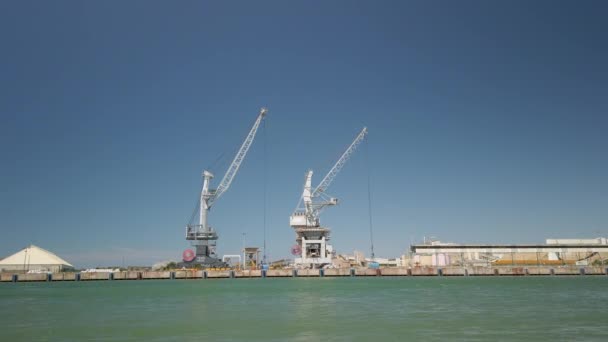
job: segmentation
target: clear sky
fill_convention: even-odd
[[[362,145],[328,191],[342,203],[325,211],[321,221],[332,229],[332,242],[339,253],[369,252],[367,175],[370,168],[376,256],[397,256],[426,235],[453,242],[538,243],[547,238],[608,236],[608,163],[606,151],[608,144],[608,4],[604,1],[223,1],[209,2],[197,1],[5,1],[0,6],[0,256],[8,255],[31,243],[55,252],[78,266],[134,264],[144,265],[167,259],[179,260],[186,244],[183,231],[197,200],[202,171],[224,153],[229,160],[244,138],[262,105],[270,108],[265,129],[260,131],[234,183],[210,212],[210,223],[220,232],[219,254],[238,254],[245,232],[247,245],[262,245],[265,159],[267,168],[267,253],[271,259],[287,257],[295,236],[287,221],[300,197],[305,170],[314,169],[317,184],[364,124],[369,128],[368,158]],[[214,169],[217,185],[228,163],[219,162]]]

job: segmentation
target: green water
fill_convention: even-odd
[[[402,341],[406,340],[515,341],[592,341],[608,341],[608,277],[442,277],[271,279],[251,279],[73,282],[0,284],[0,341],[141,341]]]

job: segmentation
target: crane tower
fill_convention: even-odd
[[[330,229],[326,227],[322,227],[320,223],[320,215],[323,209],[329,206],[333,206],[338,204],[338,199],[329,196],[326,191],[329,187],[337,175],[355,151],[359,145],[367,135],[367,129],[365,126],[316,188],[312,188],[312,179],[313,171],[309,170],[305,175],[304,187],[302,195],[296,209],[290,217],[290,226],[295,230],[296,236],[296,244],[292,249],[292,253],[297,256],[295,263],[297,267],[310,267],[317,268],[331,263],[333,248],[328,242],[330,238]]]
[[[209,170],[203,170],[203,185],[200,195],[199,218],[198,224],[189,224],[186,228],[186,238],[194,247],[195,251],[188,249],[183,252],[183,263],[179,264],[188,267],[197,264],[207,267],[222,266],[225,264],[216,257],[216,243],[218,239],[217,233],[208,223],[208,217],[209,211],[215,203],[227,190],[230,186],[254,139],[258,129],[267,112],[267,108],[261,108],[256,120],[229,167],[222,179],[219,185],[216,189],[211,189],[211,180],[215,177]]]

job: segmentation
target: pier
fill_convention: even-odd
[[[575,266],[557,267],[539,266],[541,267],[417,267],[407,268],[403,267],[372,269],[368,268],[314,269],[248,270],[195,270],[153,271],[139,272],[135,271],[115,272],[87,272],[80,273],[72,272],[50,273],[0,273],[0,282],[44,282],[67,281],[110,281],[133,280],[156,280],[197,279],[201,280],[228,278],[234,279],[255,278],[289,278],[356,277],[381,277],[458,276],[462,277],[475,276],[608,276],[608,267],[579,267]]]

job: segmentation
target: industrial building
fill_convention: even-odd
[[[59,272],[74,269],[73,265],[51,252],[36,246],[31,245],[6,258],[0,260],[0,272],[45,272]]]
[[[606,238],[597,238],[593,239],[547,239],[545,244],[524,245],[512,244],[503,245],[485,244],[466,244],[444,243],[437,240],[422,244],[411,245],[409,258],[404,257],[410,266],[475,266],[508,265],[578,265],[582,266],[593,265],[602,265],[608,262],[608,242]]]

